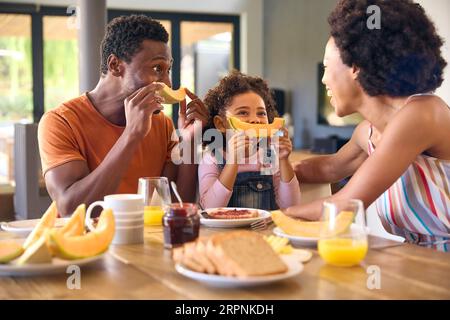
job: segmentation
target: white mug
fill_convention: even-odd
[[[126,215],[127,211],[134,214],[137,212],[144,212],[144,203],[143,196],[136,194],[115,194],[113,195],[108,195],[104,197],[104,201],[97,201],[91,204],[88,208],[86,212],[86,216],[85,221],[88,228],[91,232],[95,229],[92,224],[91,213],[93,209],[97,206],[101,206],[105,209],[109,208],[113,210],[113,215],[120,212],[121,215]]]

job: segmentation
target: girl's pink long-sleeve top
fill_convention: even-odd
[[[208,152],[205,153],[199,165],[198,173],[199,179],[199,184],[200,202],[203,208],[209,208],[226,207],[232,195],[232,190],[227,189],[219,180],[220,172],[215,158]],[[280,208],[285,208],[300,204],[301,200],[300,186],[295,175],[289,182],[282,182],[280,171],[277,171],[273,176],[273,180],[275,199]],[[260,171],[262,166],[261,164],[240,164],[238,167],[238,172],[251,172]]]

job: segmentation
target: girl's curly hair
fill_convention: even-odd
[[[213,120],[216,115],[221,115],[223,116],[232,99],[237,95],[249,92],[253,92],[259,95],[264,101],[269,122],[270,124],[278,114],[276,110],[276,104],[274,100],[273,95],[266,81],[261,78],[246,75],[234,69],[230,74],[222,79],[217,86],[209,90],[205,97],[204,102],[209,110],[209,118],[205,130],[215,128]]]

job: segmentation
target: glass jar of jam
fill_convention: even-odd
[[[164,247],[168,248],[172,248],[197,239],[199,235],[200,219],[198,212],[197,204],[188,203],[184,203],[181,206],[178,202],[170,205],[166,206],[163,218]]]

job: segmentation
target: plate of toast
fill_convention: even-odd
[[[208,227],[219,228],[227,228],[246,227],[250,226],[250,224],[259,220],[265,219],[270,217],[270,212],[265,210],[256,209],[250,208],[242,208],[224,207],[222,208],[213,208],[199,211],[200,217],[200,223]]]
[[[181,275],[209,286],[222,287],[244,287],[264,285],[294,277],[301,273],[304,265],[294,258],[277,254],[262,236],[256,232],[246,231],[230,231],[216,234],[208,238],[202,237],[193,242],[187,243],[173,250],[172,255],[175,265],[175,270]]]

